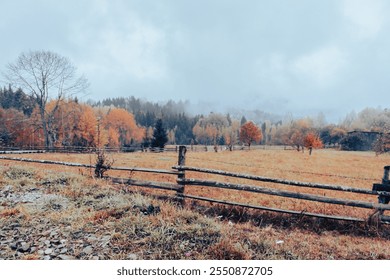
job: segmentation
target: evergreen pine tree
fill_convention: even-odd
[[[245,116],[242,116],[241,121],[240,122],[242,127],[245,123],[247,123],[247,118],[246,120]]]
[[[153,133],[153,138],[151,144],[152,147],[155,147],[164,148],[165,144],[168,142],[168,138],[167,133],[163,125],[162,119],[158,119],[155,126]]]

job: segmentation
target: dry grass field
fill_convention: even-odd
[[[190,259],[390,259],[390,228],[385,225],[375,227],[362,223],[334,221],[260,211],[187,200],[184,206],[178,205],[173,201],[161,197],[172,193],[147,189],[131,188],[111,184],[107,181],[91,178],[92,170],[53,165],[47,165],[0,160],[0,217],[1,229],[0,258],[7,259]],[[373,183],[380,183],[383,175],[383,167],[390,164],[390,155],[377,156],[369,152],[345,152],[330,150],[316,150],[311,154],[288,150],[271,150],[205,152],[187,152],[186,165],[285,179],[371,189]],[[272,207],[325,214],[345,215],[366,219],[373,211],[259,194],[192,186],[186,186],[185,193],[219,199]],[[168,169],[177,164],[177,154],[172,152],[160,153],[144,153],[110,154],[116,166]],[[208,179],[257,185],[328,196],[376,202],[377,198],[373,196],[317,190],[266,183],[253,182],[246,180],[192,172],[186,172],[186,178]],[[93,155],[79,154],[31,154],[12,156],[93,164],[95,159]],[[176,183],[176,175],[113,171],[108,171],[110,176]],[[14,198],[26,196],[34,194],[36,199],[21,201]]]

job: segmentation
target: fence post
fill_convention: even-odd
[[[389,192],[390,190],[390,185],[389,176],[390,166],[385,166],[384,169],[384,175],[382,180],[382,184],[384,185],[387,192]],[[379,202],[383,203],[388,204],[390,200],[390,197],[386,196],[381,199],[383,200]]]
[[[383,184],[389,184],[389,178],[390,166],[385,166],[384,169],[384,175],[382,181]]]
[[[185,160],[186,150],[187,152],[186,146],[179,146],[178,161],[178,163],[179,167],[185,165]],[[182,196],[183,193],[184,195],[185,185],[185,184],[181,182],[178,182],[179,186],[179,188],[177,192],[177,200],[181,203],[183,204],[184,203],[184,199]],[[179,169],[178,180],[183,179],[185,179],[185,171]]]
[[[386,192],[390,192],[390,179],[389,181],[390,166],[385,166],[384,169],[384,173],[383,177],[382,182],[381,184],[374,184],[373,186],[373,190],[378,191]],[[383,195],[379,194],[378,198],[378,202],[384,204],[388,204],[390,201],[390,197],[388,196]]]

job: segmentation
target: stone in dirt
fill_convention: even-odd
[[[53,253],[53,249],[47,249],[44,251],[45,255],[49,255]]]
[[[18,251],[24,253],[29,251],[30,249],[30,244],[26,243],[27,242],[22,242],[20,248],[19,246]]]
[[[87,254],[88,255],[92,253],[93,252],[93,248],[91,246],[87,246],[87,247],[83,249],[83,253]]]
[[[132,253],[130,254],[128,254],[127,259],[130,260],[137,260],[138,258],[138,256],[136,254]]]
[[[57,257],[62,260],[74,260],[75,258],[73,256],[61,254],[62,255],[58,255]]]
[[[10,247],[12,250],[16,250],[17,248],[17,244],[16,243],[12,243],[11,245],[10,243]]]

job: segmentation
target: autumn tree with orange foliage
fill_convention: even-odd
[[[79,143],[85,146],[89,147],[93,147],[97,146],[97,128],[98,120],[91,106],[84,104],[80,104],[81,116],[80,114],[79,121],[76,125],[74,134],[74,138],[79,140]]]
[[[8,109],[4,109],[0,108],[0,145],[13,146],[31,146],[32,142],[33,129],[28,118],[22,112],[12,108]]]
[[[109,110],[108,114],[104,117],[103,121],[104,127],[108,132],[108,146],[115,147],[121,146],[121,147],[130,145],[134,143],[140,143],[142,140],[145,133],[144,128],[138,127],[136,123],[133,115],[124,109],[113,108]]]
[[[311,130],[312,124],[310,120],[306,119],[301,119],[294,121],[291,125],[290,130],[288,136],[288,140],[291,146],[295,146],[298,152],[299,151],[300,151],[302,147],[302,151],[304,151],[305,144],[304,143],[306,134]]]
[[[207,145],[217,145],[221,137],[226,137],[226,131],[231,125],[228,117],[220,114],[215,113],[211,113],[206,117],[200,118],[194,126],[192,130],[196,140],[198,144],[199,143]]]
[[[97,118],[91,106],[85,104],[81,104],[74,100],[53,100],[47,104],[46,111],[52,114],[51,123],[52,130],[50,132],[54,146],[59,147],[70,147],[74,146],[83,147],[96,147],[97,129]],[[53,108],[57,109],[52,113]]]
[[[240,131],[240,140],[248,145],[250,150],[251,143],[254,142],[256,143],[261,141],[262,139],[262,133],[260,128],[253,123],[254,122],[249,121],[242,125]]]
[[[231,151],[233,150],[233,146],[238,142],[238,138],[240,129],[240,125],[239,121],[235,120],[232,120],[230,126],[225,128],[223,131],[223,136],[227,145],[229,150]]]
[[[304,138],[304,145],[308,150],[309,148],[309,155],[311,155],[313,147],[314,148],[322,148],[323,146],[323,144],[319,136],[312,132],[308,132]]]

